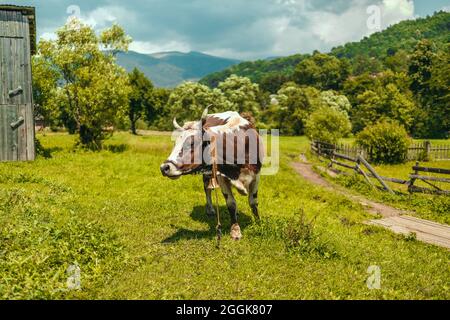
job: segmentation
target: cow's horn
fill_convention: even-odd
[[[176,116],[173,120],[173,124],[175,128],[179,130],[183,130],[183,128],[177,123]]]
[[[208,114],[208,110],[211,105],[208,105],[205,109],[202,115],[202,120],[206,120]]]

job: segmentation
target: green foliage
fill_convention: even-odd
[[[406,161],[407,152],[410,140],[404,127],[396,123],[389,121],[382,121],[378,123],[367,127],[357,135],[356,143],[368,151],[370,159],[373,163],[387,163],[391,164],[402,163]]]
[[[425,40],[418,43],[411,59],[409,70],[409,74],[412,80],[411,87],[420,108],[415,126],[418,137],[444,138],[449,136],[450,129],[450,69],[449,65],[450,61],[450,46],[448,43],[445,50],[436,52],[434,43]]]
[[[50,92],[54,93],[55,105],[59,105],[61,114],[66,126],[75,127],[79,134],[81,144],[90,148],[97,149],[101,148],[101,142],[110,132],[109,128],[114,126],[121,119],[125,117],[130,88],[127,75],[124,69],[116,65],[114,53],[118,50],[126,49],[130,41],[121,28],[116,25],[97,36],[92,28],[75,19],[71,19],[67,24],[57,31],[57,40],[41,40],[39,44],[39,56],[46,62],[42,63],[51,71],[37,73],[35,82],[40,83],[44,82],[41,78],[50,72],[56,73],[58,81],[58,87]],[[100,47],[105,47],[109,50],[103,53]]]
[[[348,43],[333,49],[331,53],[339,58],[347,58],[351,60],[359,56],[364,55],[382,60],[391,53],[403,50],[407,52],[411,52],[418,40],[425,38],[432,39],[437,42],[443,44],[449,42],[448,23],[450,13],[441,11],[429,17],[403,21],[390,27],[383,31],[375,33],[358,42]]]
[[[344,91],[350,97],[353,107],[350,113],[354,132],[359,132],[367,126],[386,118],[396,120],[404,126],[410,131],[412,130],[416,116],[417,110],[412,93],[408,87],[410,83],[405,73],[395,73],[390,70],[376,76],[365,74],[348,80],[345,84]]]
[[[167,129],[172,130],[172,119],[175,117],[180,120],[199,120],[203,111],[207,106],[211,105],[210,112],[216,112],[230,110],[233,106],[238,107],[227,100],[223,93],[220,89],[211,89],[204,85],[192,82],[185,82],[173,90],[170,95],[167,105],[169,109],[167,117],[165,119],[166,123],[164,124]]]
[[[348,136],[351,131],[351,123],[347,114],[345,111],[338,110],[332,107],[324,105],[319,108],[312,113],[306,122],[306,133],[309,138],[313,140],[317,140],[330,143],[337,143],[339,139]]]
[[[136,135],[136,122],[145,114],[151,116],[155,113],[155,109],[153,105],[153,100],[152,96],[153,92],[153,85],[151,81],[141,72],[135,68],[129,75],[129,82],[131,87],[131,91],[129,95],[128,117],[129,117],[131,132]]]
[[[258,102],[259,94],[260,94],[258,85],[251,82],[251,80],[247,78],[234,75],[232,75],[218,85],[218,89],[222,92],[225,98],[230,104],[229,109],[240,113],[245,112],[251,112],[254,116],[258,115],[260,107]]]
[[[222,82],[230,76],[234,74],[238,76],[249,78],[254,83],[262,84],[262,80],[265,79],[267,86],[267,76],[269,75],[273,77],[278,74],[283,78],[290,79],[293,74],[298,63],[310,55],[297,54],[286,57],[262,60],[258,60],[253,62],[247,61],[232,66],[222,71],[211,74],[200,80],[201,83],[213,88],[217,87],[220,82]],[[272,89],[272,93],[276,93],[276,90]]]
[[[320,105],[320,93],[317,89],[310,87],[300,87],[292,82],[288,82],[279,90],[276,98],[276,103],[270,106],[265,112],[263,122],[274,128],[279,128],[284,135],[300,135],[304,133],[304,123],[312,111]]]
[[[333,56],[316,52],[313,56],[300,62],[296,68],[294,78],[296,82],[301,85],[313,86],[321,90],[339,90],[350,72],[350,66],[346,60],[340,60]]]

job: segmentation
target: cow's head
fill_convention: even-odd
[[[208,108],[206,108],[200,121],[187,122],[182,126],[180,126],[174,117],[173,124],[175,128],[176,140],[175,145],[169,157],[160,167],[161,172],[163,175],[172,179],[177,179],[184,175],[198,171],[202,166],[203,162],[202,158],[203,154],[203,126],[206,120],[208,113]]]

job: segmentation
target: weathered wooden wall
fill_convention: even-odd
[[[34,119],[32,98],[30,36],[28,17],[20,11],[2,10],[0,7],[0,161],[19,161],[34,160],[35,156],[34,137]]]

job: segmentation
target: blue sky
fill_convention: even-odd
[[[34,5],[37,9],[38,37],[52,38],[56,29],[65,23],[70,15],[75,14],[98,30],[117,22],[124,27],[134,40],[130,49],[143,53],[150,53],[164,51],[199,51],[220,56],[242,59],[253,59],[309,52],[315,50],[328,51],[333,47],[351,41],[358,41],[363,37],[400,21],[433,14],[433,11],[450,10],[450,0],[272,0],[125,0],[60,0],[18,1],[10,0],[9,3],[21,5]]]

